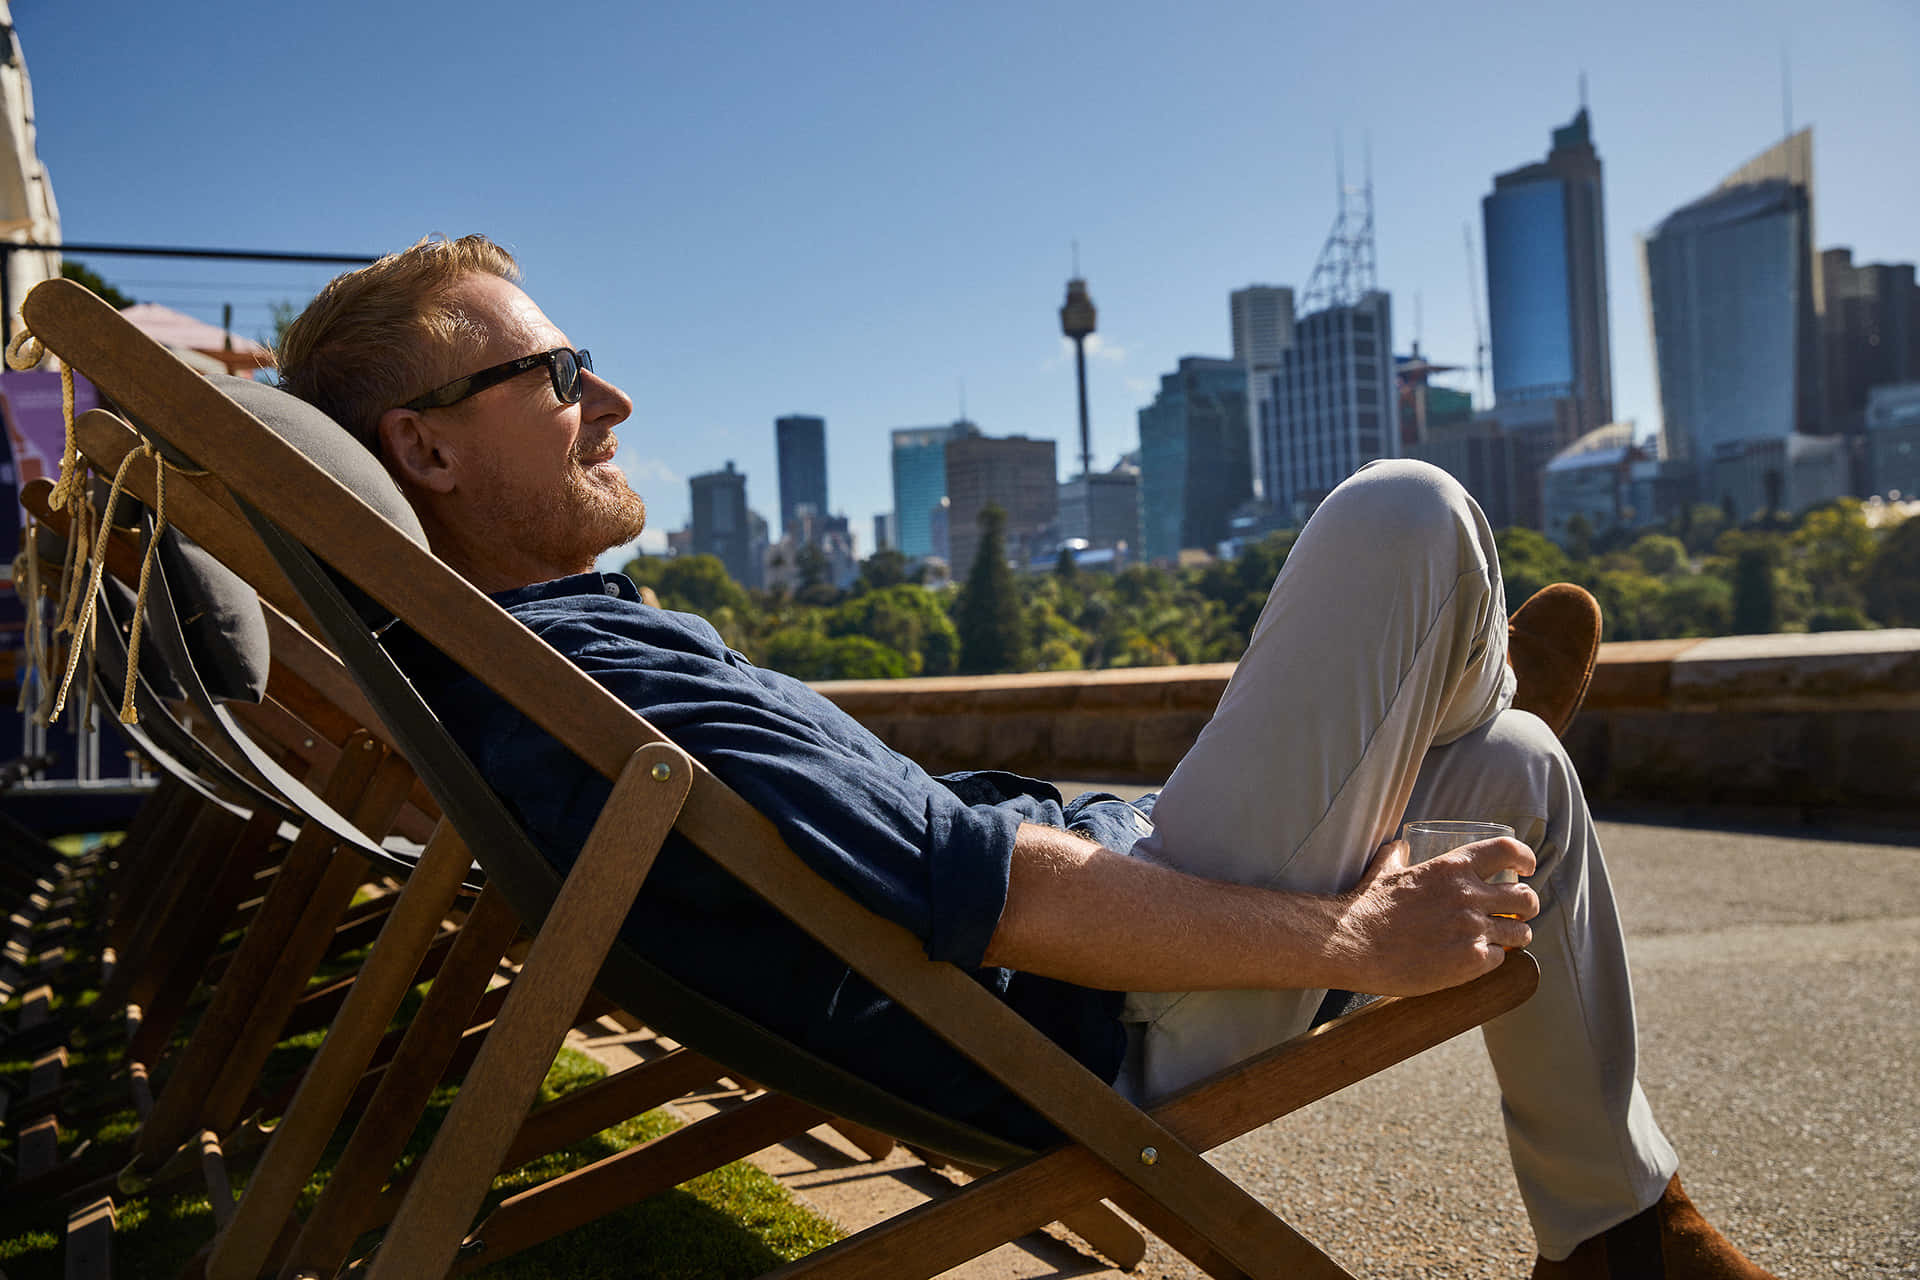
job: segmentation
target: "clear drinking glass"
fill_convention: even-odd
[[[1401,835],[1410,845],[1410,862],[1416,864],[1463,846],[1496,837],[1515,837],[1514,829],[1504,824],[1463,820],[1422,820],[1405,823]],[[1488,883],[1514,883],[1518,880],[1517,872],[1505,868],[1488,877]]]

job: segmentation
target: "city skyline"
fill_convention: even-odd
[[[1454,23],[1417,25],[1411,4],[1288,16],[1248,6],[1204,5],[1172,31],[1146,5],[995,7],[950,16],[831,4],[803,15],[745,6],[697,16],[610,12],[589,17],[591,56],[533,42],[502,55],[492,35],[518,11],[496,4],[419,6],[370,43],[352,5],[277,15],[266,40],[238,7],[213,6],[191,23],[115,2],[83,25],[63,10],[18,4],[14,16],[35,86],[39,139],[71,240],[351,251],[391,250],[427,231],[485,230],[516,250],[535,299],[637,402],[621,457],[651,507],[656,537],[688,521],[687,479],[735,458],[754,508],[778,519],[773,417],[796,406],[833,422],[832,500],[864,534],[891,505],[887,431],[961,415],[989,433],[1059,440],[1064,479],[1078,450],[1073,358],[1056,316],[1073,240],[1102,315],[1087,355],[1095,469],[1135,446],[1134,417],[1182,355],[1227,356],[1226,295],[1255,281],[1303,288],[1333,211],[1336,138],[1351,180],[1370,170],[1378,202],[1379,285],[1392,294],[1400,349],[1415,338],[1436,363],[1471,364],[1473,323],[1461,237],[1496,175],[1529,158],[1578,107],[1581,72],[1604,160],[1615,413],[1649,436],[1660,426],[1633,243],[1703,184],[1782,136],[1782,47],[1792,68],[1793,125],[1814,124],[1820,149],[1818,249],[1847,244],[1862,264],[1920,257],[1909,226],[1920,178],[1893,160],[1920,141],[1920,94],[1903,68],[1920,45],[1920,16],[1908,5],[1862,0],[1813,12],[1783,2],[1687,11],[1641,3],[1499,21],[1494,6],[1462,6]],[[138,297],[220,303],[211,269],[99,259],[88,263]],[[255,334],[275,293],[235,286],[242,334]],[[1075,66],[1075,113],[1060,112],[1060,67]],[[324,277],[275,277],[297,302]],[[930,67],[974,66],[973,77],[929,76]],[[171,69],[164,91],[149,87],[153,65]]]

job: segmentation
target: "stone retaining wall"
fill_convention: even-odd
[[[1589,794],[1597,803],[1802,811],[1920,821],[1920,629],[1605,644],[1586,706],[1567,737]],[[832,682],[817,687],[889,743],[937,772],[991,766],[1047,777],[1146,782],[1163,780],[1205,723],[1233,671],[1232,663],[1200,666],[962,678]]]

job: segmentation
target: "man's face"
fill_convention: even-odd
[[[452,485],[447,500],[458,509],[464,529],[486,531],[488,560],[528,583],[588,570],[599,553],[637,538],[645,524],[645,507],[615,462],[614,428],[631,414],[632,402],[616,387],[586,370],[581,372],[581,399],[574,405],[560,403],[545,365],[535,367],[448,407],[423,412],[449,462]],[[447,300],[467,316],[477,331],[474,343],[454,360],[448,379],[572,343],[517,286],[493,275],[471,275],[453,287]]]

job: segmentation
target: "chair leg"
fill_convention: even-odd
[[[334,1130],[377,1043],[413,981],[420,962],[456,896],[471,861],[471,853],[450,826],[446,824],[428,846],[354,986],[253,1173],[232,1222],[220,1234],[206,1268],[208,1277],[256,1277],[267,1264],[272,1249]]]
[[[405,1280],[444,1273],[455,1261],[459,1246],[570,1023],[689,792],[694,766],[684,754],[666,744],[649,744],[631,755],[541,930],[494,1029],[374,1259],[368,1280]]]

